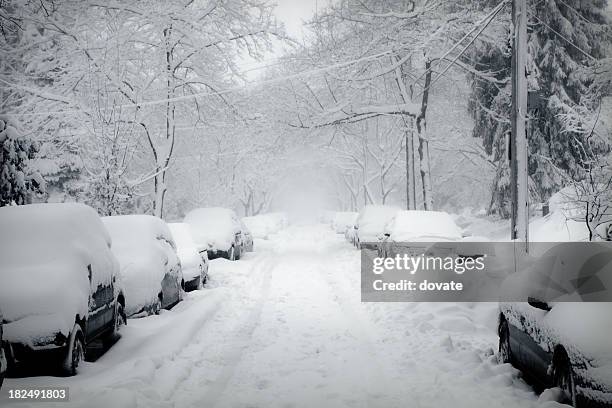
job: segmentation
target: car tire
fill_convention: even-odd
[[[69,343],[64,356],[62,364],[62,371],[67,376],[73,376],[77,374],[80,363],[84,361],[85,357],[85,348],[83,332],[80,326],[76,323],[70,335]]]
[[[499,332],[499,338],[498,359],[501,364],[512,364],[513,359],[512,355],[512,351],[510,345],[510,334],[508,322],[504,320],[500,323]]]
[[[565,351],[560,351],[558,356],[554,357],[553,374],[553,382],[554,386],[560,388],[563,392],[565,397],[563,402],[569,404],[574,407],[577,407],[576,396],[576,390],[575,379],[570,360]]]
[[[228,259],[231,261],[235,261],[236,259],[235,248],[236,247],[232,246],[229,251]]]

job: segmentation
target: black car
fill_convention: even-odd
[[[0,208],[0,308],[3,312],[2,324],[5,349],[9,367],[42,359],[54,361],[68,375],[75,375],[80,362],[84,359],[86,345],[97,339],[109,340],[115,338],[121,325],[125,323],[125,299],[118,285],[119,264],[111,251],[111,240],[94,209],[80,204],[36,204],[21,206]]]

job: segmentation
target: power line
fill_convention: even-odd
[[[564,40],[569,44],[579,51],[584,55],[592,60],[597,61],[599,61],[594,57],[575,44],[570,40],[566,37],[554,29],[544,22],[539,18],[532,12],[528,13],[540,23],[547,28]]]
[[[243,89],[282,82],[284,81],[317,74],[344,67],[361,62],[379,58],[390,54],[394,54],[397,50],[391,49],[376,54],[334,64],[328,66],[300,72],[282,77],[251,83],[241,85],[214,92],[204,92],[170,98],[134,103],[119,105],[112,109],[121,109],[145,107],[174,102],[178,102],[210,96],[220,96],[226,94],[235,92]],[[17,114],[7,113],[1,113],[8,116],[24,117],[52,115],[61,115],[81,113],[89,111],[82,109],[75,109],[71,110],[51,111],[43,112],[21,113]],[[105,112],[106,108],[100,110]]]

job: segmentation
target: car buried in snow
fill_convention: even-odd
[[[349,229],[353,229],[359,215],[357,212],[336,212],[333,217],[331,224],[332,229],[338,234],[346,234]]]
[[[612,306],[610,289],[612,285],[612,245],[608,242],[567,242],[551,243],[531,242],[526,252],[515,253],[515,271],[504,280],[501,291],[504,300],[499,306],[498,334],[499,338],[499,360],[503,363],[510,363],[521,370],[529,378],[545,388],[554,387],[562,391],[560,400],[576,407],[612,407]]]
[[[545,388],[556,387],[562,391],[561,401],[576,407],[612,407],[612,303],[547,303],[533,299],[527,303],[504,303],[500,305],[498,332],[499,336],[499,358],[501,363],[509,363],[520,369],[529,378]]]
[[[354,227],[354,245],[360,249],[366,249],[377,250],[378,241],[380,240],[384,233],[385,226],[397,213],[400,209],[394,206],[378,205],[366,205],[360,212]]]
[[[423,250],[433,253],[453,253],[458,256],[469,257],[475,257],[494,252],[486,237],[474,237],[468,236],[463,229],[459,227],[448,213],[439,211],[402,210],[397,212],[393,218],[385,226],[383,235],[379,237],[378,252],[379,257],[392,257],[408,248]]]
[[[246,252],[253,252],[254,248],[254,246],[253,237],[251,232],[244,222],[242,220],[240,221],[241,225],[241,239],[242,247],[241,251]]]
[[[241,224],[239,218],[233,210],[224,208],[215,207],[213,208],[202,208],[194,209],[185,216],[184,222],[189,224],[195,242],[200,252],[206,251],[209,259],[222,258],[234,261],[240,259],[242,247],[241,236]]]
[[[198,252],[197,247],[193,240],[190,227],[184,223],[167,223],[177,246],[177,254],[181,263],[184,282],[184,288],[186,292],[201,289],[203,285],[207,283],[208,277],[208,258],[205,251],[202,256]]]
[[[128,317],[139,317],[150,314],[157,314],[162,309],[169,309],[182,300],[184,283],[180,261],[176,251],[176,245],[167,224],[160,218],[148,215],[103,216],[102,220],[113,240],[113,251],[119,260],[121,267],[122,285],[127,298],[126,313]]]
[[[0,208],[0,309],[3,313],[2,322],[4,347],[9,368],[44,360],[51,361],[67,375],[75,375],[85,355],[85,347],[95,339],[114,340],[118,334],[120,326],[126,322],[125,308],[126,300],[120,286],[119,264],[111,249],[111,238],[93,208],[80,204],[35,204]]]

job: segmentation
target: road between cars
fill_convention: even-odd
[[[248,254],[239,262],[217,259],[210,262],[210,282],[204,290],[187,293],[186,299],[170,311],[129,322],[122,339],[94,364],[86,362],[81,374],[71,378],[50,377],[8,378],[3,387],[69,386],[72,405],[94,407],[345,407],[542,407],[552,403],[540,400],[519,377],[518,371],[507,365],[499,365],[494,354],[497,344],[495,328],[497,304],[474,304],[360,303],[359,252],[324,225],[291,227],[255,244],[258,252]],[[45,406],[40,403],[11,403],[2,392],[0,405],[10,407]]]

